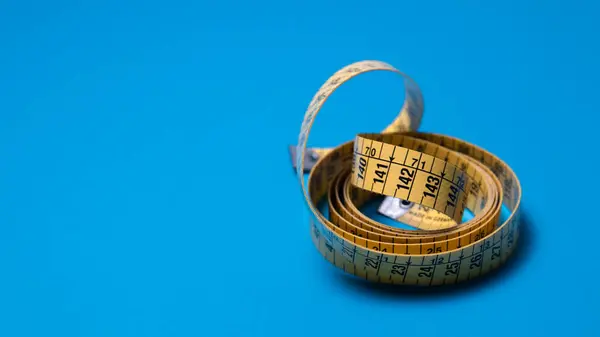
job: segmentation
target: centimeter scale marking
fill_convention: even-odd
[[[328,261],[348,273],[375,282],[431,286],[462,282],[486,273],[498,267],[508,259],[518,241],[521,186],[512,169],[497,157],[481,148],[449,136],[417,132],[423,113],[423,99],[416,82],[390,65],[379,61],[361,61],[342,68],[327,81],[314,96],[305,115],[294,156],[298,177],[311,217],[311,237],[318,250]],[[312,168],[304,169],[307,138],[316,115],[330,94],[351,78],[368,71],[392,71],[405,79],[406,99],[399,114],[381,134],[360,134],[352,141],[331,149],[320,149],[310,152],[319,154],[320,158]],[[359,207],[377,194],[405,199],[423,207],[413,208],[399,219],[416,228],[439,228],[434,230],[407,231],[377,223],[360,212]],[[329,217],[325,217],[316,205],[325,198],[330,205]],[[503,204],[512,212],[505,222],[500,222],[500,211]],[[474,213],[473,219],[460,224],[465,207]],[[439,216],[440,212],[451,218],[455,225],[448,227],[446,222],[450,220]],[[303,172],[310,171],[308,183],[304,183]]]
[[[402,163],[394,162],[393,159],[381,159],[382,150],[378,151],[373,147],[373,141],[367,146],[365,146],[363,141],[363,151],[359,152],[355,150],[354,154],[358,159],[358,171],[357,176],[362,182],[361,187],[365,189],[366,178],[368,174],[361,173],[373,171],[379,172],[378,178],[374,178],[369,191],[404,199],[423,204],[423,199],[428,196],[434,198],[429,206],[448,215],[453,219],[462,218],[464,207],[456,208],[458,203],[454,200],[445,204],[443,209],[436,208],[439,198],[440,186],[432,184],[429,175],[439,179],[432,182],[439,182],[440,179],[447,182],[464,194],[465,192],[464,186],[467,185],[466,174],[461,171],[455,182],[456,174],[459,168],[454,165],[450,164],[452,175],[451,180],[446,177],[451,173],[447,173],[448,162],[429,155],[423,160],[423,153],[419,153],[415,151],[401,147],[393,147],[392,154],[398,149],[405,152],[405,157]],[[400,168],[401,176],[404,171],[408,176],[400,177],[404,182],[409,181],[409,184],[396,184],[397,188],[393,189],[394,193],[386,192],[390,187],[387,183],[390,170],[395,166]],[[413,187],[420,180],[415,178],[416,172],[423,172],[428,174],[426,186],[430,190],[422,193],[420,201],[412,197]],[[443,166],[439,174],[433,171],[437,163]],[[406,195],[398,196],[398,192],[403,188],[408,190]],[[368,160],[374,158],[389,165],[385,165]],[[453,198],[460,199],[460,192],[453,193]],[[447,211],[448,206],[453,207],[452,212]],[[413,162],[410,164],[405,163],[408,158]],[[376,184],[383,184],[378,186],[377,191],[374,191]],[[426,170],[425,165],[428,161],[430,164]],[[414,155],[408,156],[410,152],[416,152]],[[370,165],[374,163],[378,166],[375,168]],[[377,171],[382,168],[386,169],[386,171]],[[360,160],[364,157],[368,158],[365,160]],[[467,176],[470,180],[474,178]],[[383,142],[380,148],[383,148]],[[436,148],[435,153],[439,150]],[[385,176],[385,180],[381,177]]]
[[[468,276],[473,269],[478,268],[480,273],[483,268],[482,257],[486,252],[490,253],[491,260],[500,260],[502,252],[502,243],[504,239],[508,234],[500,236],[500,240],[490,245],[486,242],[485,246],[480,244],[478,252],[474,245],[469,255],[464,255],[464,251],[461,251],[459,257],[452,259],[451,257],[455,252],[450,253],[450,257],[446,263],[443,258],[436,257],[430,260],[432,263],[425,263],[426,257],[422,258],[421,263],[417,264],[411,261],[410,256],[406,263],[402,264],[396,264],[397,256],[392,263],[382,259],[381,255],[374,257],[369,257],[369,251],[366,256],[359,252],[352,251],[352,256],[343,255],[354,267],[354,259],[356,254],[362,255],[366,261],[364,268],[366,272],[369,268],[379,270],[383,264],[390,264],[393,271],[389,274],[390,281],[395,281],[394,275],[399,275],[404,276],[401,281],[403,282],[408,271],[419,273],[419,278],[424,278],[429,277],[430,281],[430,286],[433,279],[433,273],[429,273],[431,269],[428,267],[445,266],[444,281],[454,278],[452,284],[456,282],[461,268],[464,261],[469,265]],[[344,261],[344,269],[347,268]]]

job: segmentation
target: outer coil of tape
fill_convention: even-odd
[[[417,132],[423,113],[423,99],[419,88],[413,80],[390,65],[379,61],[361,61],[345,67],[334,74],[319,90],[311,102],[305,115],[295,153],[297,175],[311,215],[311,236],[319,252],[331,263],[347,272],[376,282],[418,285],[437,285],[460,282],[483,274],[501,265],[513,251],[519,235],[519,208],[521,196],[521,186],[516,176],[509,166],[492,154],[477,146],[449,136]],[[320,156],[310,171],[308,183],[304,184],[303,173],[307,139],[316,115],[330,94],[351,78],[368,71],[391,71],[400,75],[405,79],[406,98],[399,116],[380,134],[358,134],[354,140],[332,149],[319,149]],[[360,212],[359,207],[377,194],[404,199],[424,207],[419,208],[420,215],[399,219],[424,230],[408,231],[378,223]],[[325,198],[329,206],[329,219],[322,214],[316,205]],[[512,213],[505,222],[499,222],[503,203]],[[474,214],[473,219],[460,224],[465,207]]]

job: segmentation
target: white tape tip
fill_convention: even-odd
[[[378,210],[379,213],[388,217],[395,220],[402,216],[409,211],[414,204],[411,202],[401,199],[391,197],[387,196],[384,200],[379,207]]]

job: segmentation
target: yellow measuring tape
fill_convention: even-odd
[[[304,117],[297,145],[293,150],[293,161],[311,216],[311,236],[319,252],[331,263],[347,272],[376,282],[418,285],[437,285],[455,283],[474,278],[498,267],[510,256],[516,244],[519,233],[519,208],[521,196],[521,186],[515,174],[508,165],[482,148],[449,136],[417,132],[423,113],[423,99],[419,87],[412,79],[387,63],[376,61],[361,61],[342,68],[326,81],[313,98]],[[390,71],[403,76],[406,92],[404,105],[397,118],[380,134],[358,134],[354,140],[331,149],[307,149],[306,144],[315,116],[331,93],[351,78],[370,71]],[[398,220],[418,229],[413,231],[389,226],[377,222],[364,215],[359,208],[377,195],[384,195],[388,206],[395,202],[406,210],[393,216]],[[503,203],[511,213],[506,222],[499,221]],[[465,207],[473,213],[473,218],[461,223]],[[325,216],[318,206],[324,200],[328,205],[329,217]],[[307,185],[302,174],[310,171]]]

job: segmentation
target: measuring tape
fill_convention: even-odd
[[[319,252],[331,263],[349,273],[375,282],[416,285],[438,285],[456,283],[482,275],[503,264],[515,248],[519,234],[519,210],[521,195],[520,183],[511,168],[498,158],[480,147],[452,137],[437,134],[417,132],[423,113],[423,99],[420,89],[412,79],[387,63],[376,61],[361,61],[342,68],[326,81],[312,99],[304,117],[297,146],[291,149],[293,161],[311,217],[310,222],[312,239]],[[404,104],[397,118],[380,134],[359,134],[353,140],[331,149],[307,149],[306,144],[315,116],[330,95],[341,85],[355,76],[371,71],[391,71],[403,77],[406,94]],[[380,210],[418,230],[406,230],[376,222],[362,213],[359,208],[380,194],[386,197]],[[500,217],[503,204],[511,213],[504,222]],[[465,208],[472,212],[473,218],[462,223]],[[319,206],[324,203],[328,206],[328,218]],[[307,185],[304,179],[304,172],[310,172]],[[394,204],[397,212],[389,212]]]

